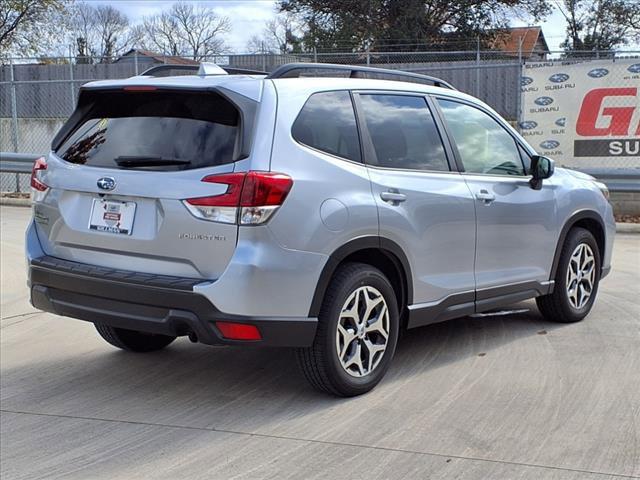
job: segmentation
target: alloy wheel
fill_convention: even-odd
[[[364,286],[358,288],[348,297],[343,306],[338,320],[336,334],[336,351],[342,367],[350,376],[361,377],[368,375],[380,364],[387,346],[390,326],[388,307],[383,295],[376,288],[369,286]]]
[[[595,257],[591,248],[587,243],[580,243],[574,250],[570,258],[566,279],[566,289],[570,304],[575,309],[579,310],[585,306],[592,294],[594,288],[596,267]]]

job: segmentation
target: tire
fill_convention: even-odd
[[[333,277],[325,295],[320,311],[316,336],[311,347],[296,349],[298,362],[307,380],[314,388],[337,396],[348,397],[363,394],[374,388],[384,376],[394,355],[400,326],[397,300],[393,287],[381,271],[369,265],[361,263],[348,263],[339,267]],[[374,306],[366,319],[367,305]],[[353,317],[344,314],[349,312],[360,312]],[[385,304],[387,313],[383,311]]]
[[[590,311],[596,298],[601,272],[601,260],[598,246],[593,234],[584,228],[573,228],[568,234],[562,249],[556,274],[553,293],[536,298],[538,309],[547,320],[562,323],[571,323],[581,321]],[[588,264],[587,260],[590,254],[593,258],[592,273],[575,277],[573,273],[577,267]],[[584,300],[583,292],[587,291],[589,282],[591,282],[591,289],[588,298]],[[575,290],[569,287],[576,285]],[[578,287],[582,285],[582,292]],[[584,269],[589,272],[589,267]]]
[[[176,337],[170,336],[151,334],[130,330],[118,328],[102,324],[96,323],[95,327],[102,338],[115,347],[128,351],[135,352],[150,352],[159,350],[165,347],[175,340]]]

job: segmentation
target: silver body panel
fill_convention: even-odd
[[[27,232],[27,257],[31,259],[45,254],[78,262],[148,273],[190,277],[203,280],[194,290],[227,314],[290,317],[307,317],[322,271],[333,253],[348,242],[369,236],[389,239],[402,248],[410,265],[414,304],[433,304],[453,295],[522,282],[549,282],[560,231],[573,214],[588,210],[598,214],[606,227],[603,267],[609,269],[615,226],[611,207],[592,180],[559,168],[538,192],[529,187],[528,178],[408,171],[368,167],[299,144],[291,135],[291,126],[310,94],[321,91],[340,90],[413,92],[424,95],[445,93],[488,108],[471,96],[435,87],[383,80],[315,78],[266,80],[261,77],[187,77],[145,78],[90,83],[89,88],[104,88],[116,85],[168,84],[179,88],[203,88],[224,87],[259,102],[250,156],[231,165],[176,172],[147,172],[106,169],[69,164],[51,152],[44,181],[52,188],[34,203],[34,219]],[[254,227],[204,222],[189,214],[181,199],[222,193],[225,187],[200,182],[208,174],[250,170],[274,171],[289,174],[295,183],[285,202],[265,226]],[[106,197],[137,202],[137,212],[132,235],[124,236],[87,230],[90,203],[101,194],[95,181],[102,176],[113,176],[118,186]],[[382,200],[380,194],[391,189],[404,193],[408,199],[397,206]],[[475,197],[480,188],[492,192],[496,199],[488,205]],[[199,235],[216,238],[212,240],[197,239]]]

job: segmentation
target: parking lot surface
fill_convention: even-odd
[[[101,340],[90,323],[37,312],[28,304],[23,252],[23,235],[30,213],[28,208],[1,207],[1,321],[0,472],[3,479],[68,478],[208,478],[306,478],[607,479],[640,477],[640,235],[619,235],[616,240],[612,273],[603,283],[593,312],[580,324],[558,325],[542,321],[532,301],[516,305],[527,313],[456,320],[411,331],[401,339],[392,367],[381,384],[371,393],[354,399],[336,399],[313,391],[298,372],[292,351],[272,349],[244,349],[195,345],[182,338],[160,353],[134,354],[119,351]]]

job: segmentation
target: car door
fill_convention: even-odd
[[[545,182],[541,190],[533,190],[529,183],[529,176],[522,159],[523,149],[507,126],[493,113],[476,105],[452,98],[437,98],[437,104],[451,141],[459,168],[474,197],[477,223],[475,270],[478,310],[488,306],[499,297],[508,296],[507,301],[547,293],[549,276],[557,239],[555,189],[553,182]]]
[[[423,95],[393,92],[358,92],[355,98],[363,141],[363,149],[379,214],[379,231],[382,238],[391,240],[401,247],[409,260],[413,281],[413,305],[409,306],[409,327],[418,326],[473,312],[474,291],[475,219],[473,198],[461,175],[450,167],[451,152],[441,136],[436,120]]]

